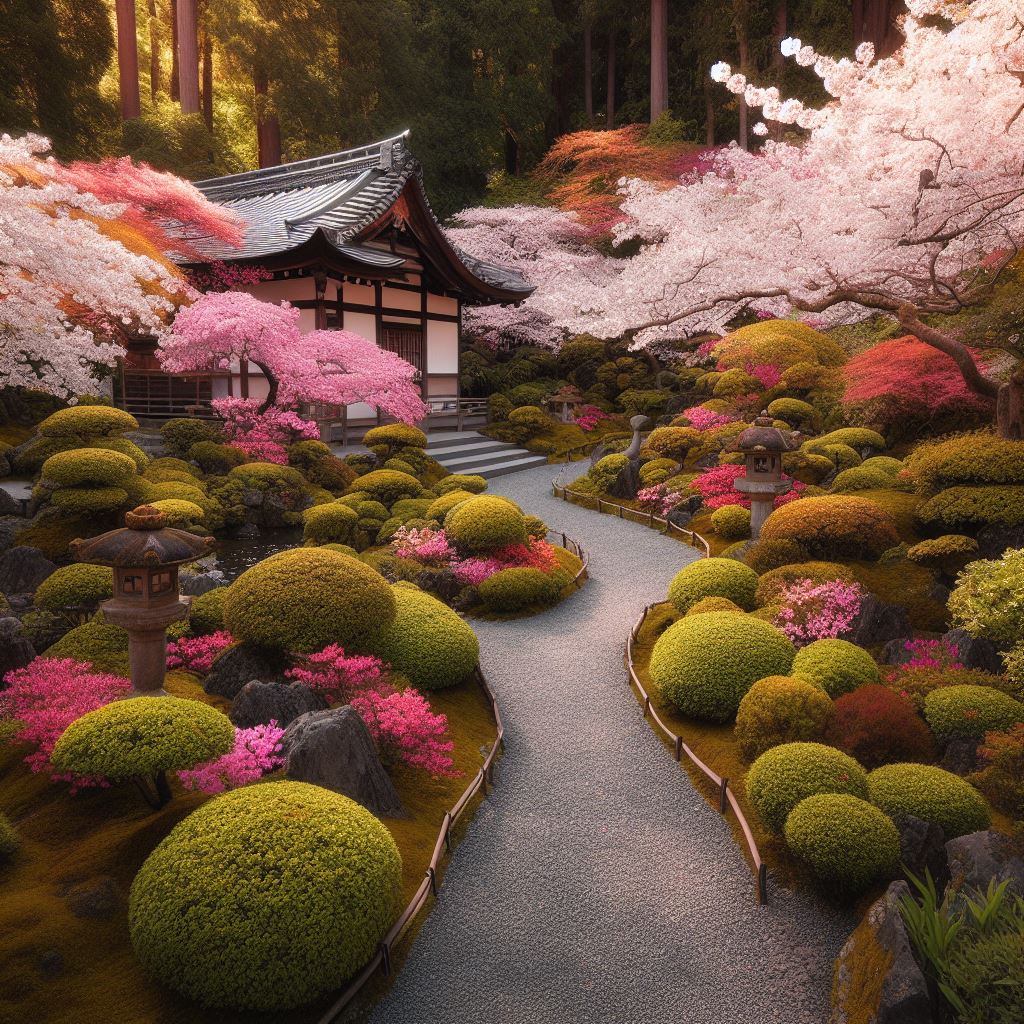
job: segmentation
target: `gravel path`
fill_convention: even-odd
[[[589,552],[591,578],[581,591],[549,612],[523,621],[473,623],[481,640],[483,669],[495,690],[506,726],[506,756],[498,765],[497,786],[480,808],[452,859],[438,903],[429,914],[393,987],[373,1013],[373,1024],[577,1024],[825,1024],[828,1014],[832,962],[853,924],[812,900],[770,882],[770,907],[755,904],[753,879],[722,817],[705,802],[645,723],[626,683],[622,659],[626,635],[645,604],[663,595],[673,574],[695,554],[651,530],[555,500],[549,489],[556,467],[542,467],[492,481],[488,491],[507,495],[580,541]]]

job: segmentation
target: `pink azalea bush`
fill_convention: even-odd
[[[597,407],[592,405],[583,405],[578,410],[575,417],[575,422],[583,431],[587,432],[594,431],[600,422],[613,417]]]
[[[725,505],[737,504],[749,508],[751,503],[749,496],[735,489],[735,480],[746,476],[746,466],[727,464],[707,469],[689,485],[702,497],[704,507],[712,511]],[[792,481],[792,488],[787,493],[777,496],[774,502],[775,508],[797,499],[807,486],[799,481]]]
[[[911,659],[906,664],[906,668],[940,669],[949,670],[961,670],[965,667],[959,660],[957,651],[948,641],[941,639],[916,638],[905,641],[904,650],[911,654]]]
[[[860,586],[839,580],[817,583],[808,579],[801,579],[786,587],[779,598],[783,605],[776,617],[776,624],[798,648],[817,640],[842,638],[850,631],[861,609],[864,593]]]
[[[72,782],[72,791],[87,786],[104,786],[106,781],[98,778],[84,778],[52,771],[50,755],[56,742],[70,724],[87,713],[127,695],[132,685],[128,679],[112,674],[94,672],[90,663],[67,659],[38,657],[25,667],[8,672],[5,678],[7,688],[0,693],[0,715],[20,723],[13,739],[35,747],[24,759],[33,772],[50,771],[53,780]]]
[[[688,420],[691,427],[699,431],[703,431],[722,426],[734,421],[734,417],[728,414],[715,412],[700,406],[696,406],[685,409],[682,415]]]
[[[237,788],[260,779],[265,773],[282,766],[286,762],[281,752],[284,730],[278,726],[275,719],[271,722],[244,729],[236,729],[234,746],[231,751],[219,757],[189,769],[177,772],[178,778],[187,789],[213,794]]]
[[[454,556],[454,550],[448,541],[444,529],[434,530],[428,527],[419,529],[402,526],[396,532],[392,540],[392,546],[396,556],[404,558],[412,558],[425,563],[446,563]]]
[[[750,376],[758,380],[764,390],[769,390],[777,385],[780,381],[782,377],[782,369],[772,364],[757,364],[747,363],[745,366],[745,372]]]
[[[368,690],[351,701],[351,705],[362,717],[379,750],[383,764],[387,765],[402,764],[427,771],[430,775],[456,777],[459,773],[453,769],[451,754],[454,748],[453,741],[445,739],[448,724],[446,715],[431,713],[429,702],[416,690],[411,688],[403,691],[382,692],[377,690]]]
[[[465,585],[476,587],[506,566],[495,558],[476,558],[472,557],[453,562],[451,568],[456,579]]]
[[[340,704],[347,703],[354,697],[371,689],[378,689],[386,684],[386,667],[380,659],[370,655],[348,655],[340,644],[331,644],[319,652],[304,656],[301,663],[285,672],[286,677],[301,683],[313,690],[324,694],[330,702]]]
[[[680,503],[683,497],[680,493],[668,490],[662,483],[653,486],[641,489],[637,492],[637,500],[645,511],[652,511],[659,516],[665,516]]]
[[[320,435],[317,423],[303,419],[293,411],[273,406],[262,412],[259,408],[260,404],[256,399],[224,398],[215,400],[210,404],[223,421],[223,430],[229,444],[242,450],[252,460],[282,464],[287,464],[287,446],[303,439],[318,439]]]
[[[212,634],[193,638],[185,637],[169,643],[167,647],[167,669],[181,668],[199,675],[205,675],[209,673],[216,658],[237,641],[230,632],[222,630]]]

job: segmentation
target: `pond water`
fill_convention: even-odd
[[[216,568],[223,572],[228,581],[232,581],[248,568],[271,555],[281,551],[302,546],[302,527],[284,527],[276,529],[261,528],[259,537],[253,538],[227,537],[218,539],[216,550]]]

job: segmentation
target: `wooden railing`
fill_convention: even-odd
[[[346,406],[311,405],[304,409],[304,414],[321,425],[322,438],[345,445],[359,442],[368,429],[386,423],[395,422],[393,418],[384,415],[378,411],[374,416],[351,419]],[[486,399],[443,396],[424,399],[429,411],[420,425],[427,431],[443,426],[462,431],[467,419],[487,418],[488,404]]]
[[[210,405],[213,395],[213,382],[215,378],[231,378],[229,373],[210,372],[193,376],[169,375],[164,370],[123,367],[115,386],[114,403],[137,417],[160,419],[179,417],[190,417],[202,419],[214,419],[215,415]]]
[[[563,531],[549,531],[549,537],[554,536],[556,540],[560,539],[562,547],[569,551],[581,560],[582,566],[570,583],[578,589],[582,585],[582,581],[588,571],[589,559],[581,545]]]
[[[655,605],[647,605],[628,636],[625,657],[630,683],[635,686],[643,703],[644,717],[650,717],[655,726],[673,744],[676,762],[681,762],[683,755],[703,774],[718,791],[718,809],[724,816],[731,808],[744,836],[756,882],[756,892],[759,903],[767,903],[767,868],[761,857],[752,831],[735,795],[729,786],[728,779],[717,774],[695,754],[680,735],[671,730],[659,715],[636,671],[633,655],[633,647],[648,615]]]
[[[431,897],[438,898],[441,886],[438,870],[445,855],[451,851],[451,831],[477,793],[486,796],[489,785],[493,784],[493,765],[498,752],[504,745],[504,729],[494,694],[478,666],[473,673],[474,680],[483,690],[496,725],[496,738],[479,771],[450,810],[445,813],[423,881],[402,913],[381,941],[374,955],[320,1019],[318,1024],[332,1024],[360,993],[370,980],[379,974],[387,975],[391,973],[393,952]]]

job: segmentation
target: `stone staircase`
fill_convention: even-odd
[[[490,478],[508,474],[546,464],[547,460],[545,456],[529,452],[511,443],[495,441],[473,431],[432,432],[428,436],[427,453],[454,474],[470,474]]]

